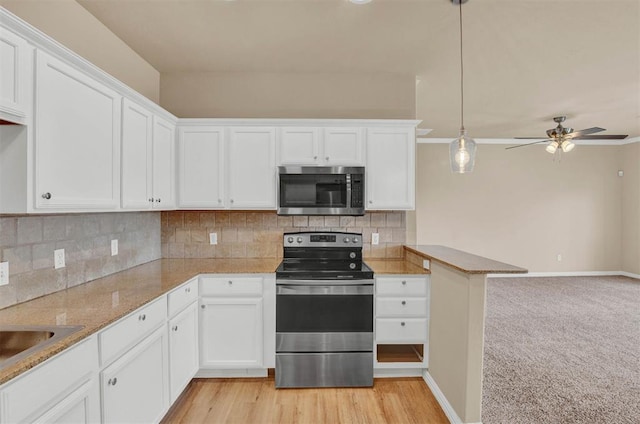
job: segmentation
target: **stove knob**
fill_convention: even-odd
[[[349,237],[345,237],[343,241],[345,242],[343,243],[349,243],[350,241]]]
[[[353,259],[356,257],[356,253],[354,252],[350,252],[349,256],[352,260]]]
[[[303,242],[303,238],[302,237],[298,237],[297,240],[298,243],[302,243]]]
[[[359,241],[360,240],[356,237],[355,236],[352,240],[353,243],[358,243]]]
[[[349,267],[351,268],[349,269],[353,269],[352,270],[356,268],[356,264],[354,263],[350,263]]]
[[[294,239],[293,237],[288,237],[287,242],[289,243],[293,243]]]

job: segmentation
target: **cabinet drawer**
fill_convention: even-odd
[[[392,298],[380,297],[376,299],[376,317],[426,317],[428,308],[427,302],[427,298],[423,297],[418,298],[414,297],[397,297]]]
[[[376,294],[380,295],[409,296],[421,296],[426,297],[428,293],[427,288],[427,280],[423,277],[377,277],[375,282],[376,286]]]
[[[377,342],[417,343],[422,342],[426,342],[428,338],[428,320],[425,318],[377,318],[376,322],[375,337]]]
[[[99,340],[101,364],[103,366],[122,354],[129,348],[140,341],[147,334],[165,322],[167,309],[166,300],[164,296],[155,301],[142,307],[123,318],[99,334]]]
[[[31,422],[47,410],[53,407],[65,396],[70,392],[92,378],[97,369],[97,356],[98,351],[95,336],[90,338],[69,349],[62,352],[9,383],[0,392],[0,401],[2,408],[0,422],[10,423]]]
[[[262,296],[263,288],[263,277],[239,277],[230,276],[228,277],[201,277],[200,284],[200,294],[203,296]]]
[[[188,305],[198,299],[198,280],[195,278],[185,283],[168,294],[168,315],[171,317]]]

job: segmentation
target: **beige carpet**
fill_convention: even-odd
[[[572,277],[538,278],[490,278],[488,285],[485,339],[484,386],[482,422],[486,424],[507,423],[640,423],[640,280],[623,277]]]

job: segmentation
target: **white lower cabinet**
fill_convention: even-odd
[[[196,373],[199,365],[198,358],[198,306],[196,301],[169,321],[169,367],[170,399],[172,404],[177,399]]]
[[[164,326],[154,332],[132,349],[106,368],[100,373],[102,397],[102,423],[147,423],[160,421],[169,406],[168,380],[167,333]]]
[[[204,276],[200,277],[200,369],[199,376],[249,376],[266,375],[266,369],[275,365],[275,279],[273,275],[239,274],[226,275]]]
[[[429,300],[430,287],[428,275],[382,275],[376,277],[375,310],[375,371],[377,376],[421,375],[421,371],[428,366]]]
[[[0,387],[0,423],[100,423],[100,400],[98,382],[98,349],[95,337],[91,337],[49,359],[26,373]]]

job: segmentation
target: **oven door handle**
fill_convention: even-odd
[[[372,284],[362,285],[306,285],[284,284],[280,284],[276,286],[276,295],[373,295],[374,291]]]

